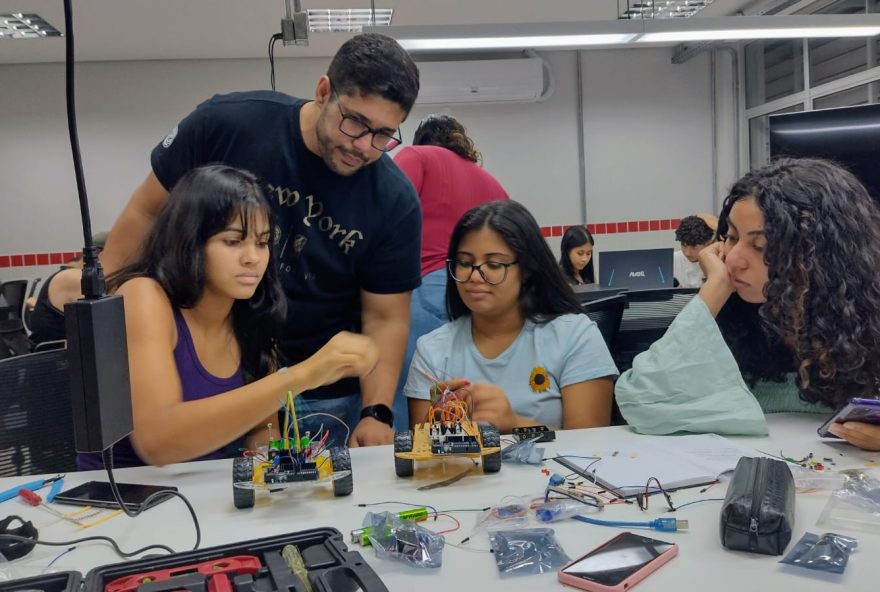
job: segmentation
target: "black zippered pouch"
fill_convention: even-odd
[[[776,459],[742,457],[738,462],[727,492],[721,511],[720,526],[721,543],[725,548],[772,555],[781,555],[791,540],[795,509],[795,491],[793,477],[787,463]]]

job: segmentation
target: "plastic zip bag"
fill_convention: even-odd
[[[818,571],[839,574],[844,573],[850,554],[858,544],[856,539],[832,533],[827,533],[820,535],[807,532],[780,562],[781,563]]]
[[[829,529],[842,529],[876,533],[880,533],[880,480],[874,471],[849,470],[841,472],[846,478],[843,487],[834,491],[824,509],[817,522],[818,526]]]
[[[378,558],[396,560],[416,568],[439,568],[442,564],[442,553],[445,542],[443,537],[409,520],[403,520],[397,516],[388,512],[375,514],[367,513],[363,526],[371,528],[369,540]]]
[[[516,575],[537,574],[556,571],[569,562],[569,558],[556,541],[553,528],[534,528],[530,529],[504,530],[494,531],[489,533],[490,544],[501,576]]]

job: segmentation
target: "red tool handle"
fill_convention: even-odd
[[[37,494],[30,490],[26,489],[20,489],[18,492],[18,496],[22,498],[25,502],[32,506],[39,506],[42,502],[42,498]]]
[[[259,558],[255,556],[233,556],[189,565],[120,577],[106,584],[103,592],[135,592],[140,584],[168,579],[178,575],[195,572],[201,574],[214,576],[234,572],[238,575],[252,575],[257,573],[261,566]],[[217,581],[212,583],[215,589],[221,592],[226,589],[221,581]]]

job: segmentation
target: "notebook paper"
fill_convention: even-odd
[[[644,491],[647,481],[655,476],[667,491],[712,483],[723,473],[733,470],[742,456],[757,457],[765,455],[753,449],[741,445],[714,434],[679,436],[648,436],[618,445],[604,445],[600,447],[569,451],[559,455],[555,460],[575,472],[585,473],[599,485],[629,498]],[[599,460],[585,458],[598,456]]]

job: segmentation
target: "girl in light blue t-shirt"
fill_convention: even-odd
[[[404,391],[409,398],[411,422],[423,423],[430,407],[430,392],[437,378],[456,388],[466,385],[472,396],[474,420],[492,423],[503,433],[510,433],[514,427],[543,424],[555,429],[579,428],[609,425],[614,379],[618,373],[598,328],[585,314],[565,281],[534,217],[516,201],[495,201],[470,209],[458,222],[451,236],[447,266],[451,280],[446,287],[446,305],[451,322],[419,339]]]

